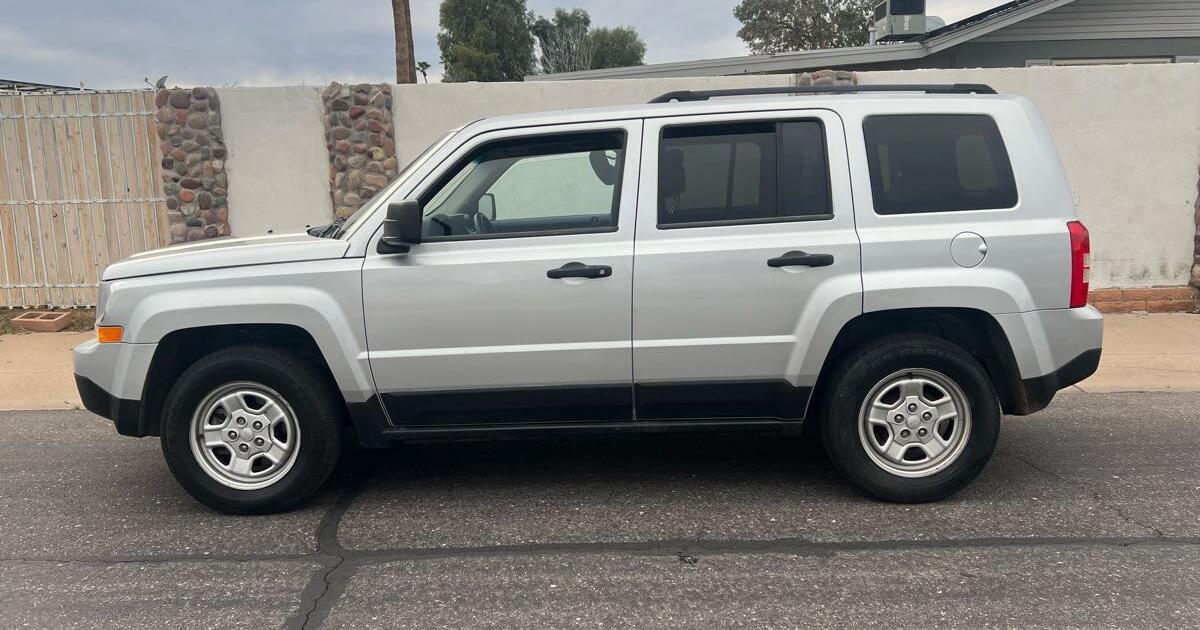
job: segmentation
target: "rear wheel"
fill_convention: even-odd
[[[968,352],[942,339],[923,335],[905,335],[881,339],[850,355],[832,375],[821,426],[823,444],[837,468],[865,492],[881,499],[900,502],[921,502],[941,499],[962,488],[980,473],[994,451],[1000,420],[999,406],[986,371]]]
[[[180,376],[165,400],[161,445],[169,467],[184,488],[202,503],[224,512],[243,514],[283,511],[308,497],[327,479],[339,455],[343,411],[327,378],[312,366],[285,352],[263,346],[241,346],[222,350],[202,358]]]

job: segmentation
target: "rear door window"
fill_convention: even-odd
[[[678,126],[664,129],[660,144],[659,197],[658,225],[663,228],[752,223],[831,217],[831,209],[826,146],[821,122],[812,120],[796,120]]]
[[[879,115],[866,118],[863,125],[875,210],[880,215],[1011,208],[1017,204],[1018,194],[1005,144],[994,120],[987,115]]]

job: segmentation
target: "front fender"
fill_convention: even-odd
[[[323,355],[334,378],[349,403],[362,402],[374,394],[367,357],[360,282],[361,258],[245,268],[231,274],[229,270],[174,274],[115,283],[106,308],[106,321],[126,326],[126,342],[156,344],[171,332],[199,327],[246,324],[279,324],[296,326],[308,332]]]

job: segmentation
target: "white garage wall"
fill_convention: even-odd
[[[329,175],[329,158],[325,144],[323,122],[324,110],[318,87],[284,87],[280,88],[225,88],[217,90],[221,103],[223,131],[227,150],[226,169],[228,173],[229,217],[231,231],[234,236],[257,236],[268,232],[281,233],[300,231],[304,226],[329,223],[332,212]]]

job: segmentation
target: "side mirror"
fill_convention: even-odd
[[[382,254],[399,254],[409,252],[411,246],[421,242],[422,213],[419,203],[413,199],[389,204],[383,226],[383,234],[377,246],[377,251]]]
[[[485,193],[480,198],[477,205],[478,213],[494,221],[496,218],[496,206],[494,193]]]

